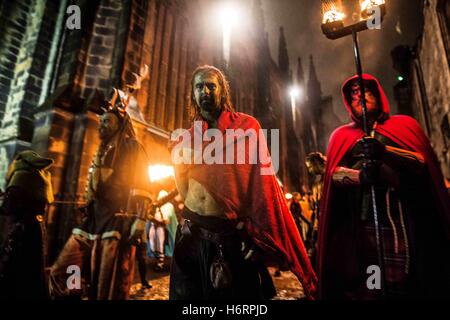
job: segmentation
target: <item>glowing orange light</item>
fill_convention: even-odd
[[[148,167],[148,173],[150,181],[153,182],[159,181],[165,179],[165,178],[174,177],[174,169],[172,166],[164,165],[152,165]]]
[[[381,5],[384,4],[385,4],[385,0],[363,0],[361,4],[361,11],[365,11]]]
[[[323,18],[323,24],[329,23],[337,21],[341,21],[345,18],[345,14],[342,12],[341,12],[334,8],[332,8],[332,9],[325,12],[324,11]]]

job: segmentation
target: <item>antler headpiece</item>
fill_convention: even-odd
[[[148,65],[144,65],[140,70],[140,74],[133,73],[135,80],[133,84],[127,84],[124,90],[120,90],[114,87],[114,93],[109,103],[108,111],[113,111],[115,108],[123,117],[129,104],[131,98],[134,93],[141,88],[142,81],[148,78],[149,72]],[[119,105],[116,105],[117,99],[119,99],[120,103]]]

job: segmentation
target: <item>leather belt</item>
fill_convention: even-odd
[[[235,233],[235,230],[231,230],[224,232],[213,232],[198,225],[194,223],[189,219],[185,219],[183,224],[181,227],[181,231],[182,235],[188,235],[197,234],[200,238],[205,240],[210,241],[216,244],[222,244],[225,240],[227,238],[231,236]]]

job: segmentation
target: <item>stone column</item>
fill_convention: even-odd
[[[4,177],[8,165],[16,153],[29,147],[32,134],[32,122],[28,113],[22,109],[28,83],[35,80],[30,78],[31,74],[30,70],[38,41],[39,32],[47,1],[29,0],[22,1],[11,1],[2,5],[2,19],[0,44],[2,48],[2,58],[0,62],[0,178],[0,189],[4,184]],[[39,89],[35,93],[39,95]]]

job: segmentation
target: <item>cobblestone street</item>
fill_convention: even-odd
[[[149,289],[145,289],[141,287],[139,276],[135,273],[135,284],[132,286],[130,294],[130,299],[135,300],[168,300],[169,288],[169,271],[165,269],[165,272],[159,273],[154,272],[152,266],[149,265],[147,273],[147,279],[153,287]],[[269,268],[269,271],[272,276],[275,285],[277,289],[277,295],[273,300],[295,300],[303,297],[303,291],[300,284],[294,275],[290,271],[282,272],[279,277],[274,277],[275,268]]]

